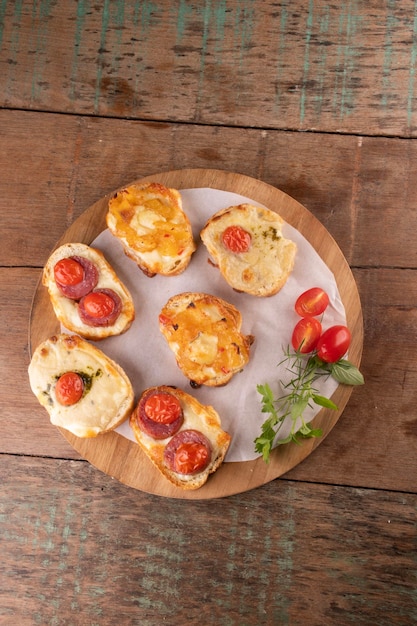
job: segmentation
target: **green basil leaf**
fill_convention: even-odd
[[[323,396],[315,394],[312,397],[313,401],[318,405],[327,408],[334,410],[338,409],[337,405],[331,400],[324,396]]]
[[[364,378],[359,369],[347,360],[341,358],[340,360],[332,364],[331,373],[334,379],[343,384],[356,386],[364,384]]]

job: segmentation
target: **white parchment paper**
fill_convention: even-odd
[[[286,376],[285,366],[277,367],[283,356],[283,350],[289,345],[293,328],[299,319],[294,310],[295,299],[304,291],[312,287],[323,287],[331,299],[323,320],[323,328],[346,323],[345,313],[333,274],[304,237],[287,223],[284,227],[283,234],[297,243],[298,248],[294,270],[283,289],[275,296],[262,298],[236,293],[225,281],[218,270],[208,263],[208,253],[199,236],[200,231],[212,214],[225,207],[246,202],[259,205],[256,201],[233,193],[205,188],[180,190],[184,210],[190,219],[198,248],[185,272],[175,277],[146,277],[131,259],[125,256],[120,243],[106,229],[90,244],[100,249],[133,296],[136,310],[136,318],[130,329],[123,335],[95,343],[100,349],[122,366],[132,383],[137,399],[145,388],[161,384],[174,385],[195,396],[201,403],[213,406],[220,416],[223,428],[231,434],[232,440],[226,459],[231,462],[252,460],[258,456],[254,450],[254,439],[260,434],[261,426],[266,417],[261,411],[260,397],[256,388],[258,384],[268,382],[277,397],[282,394],[278,381]],[[220,297],[236,306],[243,316],[242,333],[255,336],[249,364],[224,387],[193,389],[176,364],[175,358],[159,330],[158,319],[160,310],[171,296],[186,291],[206,292]],[[317,386],[323,395],[330,397],[338,385],[332,378],[319,380]],[[130,425],[126,422],[116,430],[123,436],[135,441]],[[308,421],[318,412],[318,408],[305,411],[305,417]],[[283,429],[282,437],[289,433],[289,424],[287,430]]]

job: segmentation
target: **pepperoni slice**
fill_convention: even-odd
[[[204,471],[210,463],[212,452],[212,448],[210,442],[207,437],[197,430],[190,429],[188,430],[183,430],[176,434],[167,445],[164,451],[164,461],[168,468],[175,472],[188,475],[192,475]]]
[[[54,276],[56,284],[60,292],[66,297],[70,299],[78,300],[87,294],[95,288],[98,282],[99,274],[98,270],[94,263],[84,257],[73,256],[58,260],[54,267]]]
[[[238,225],[231,225],[225,229],[222,235],[222,241],[224,246],[231,251],[235,253],[240,253],[248,251],[251,245],[251,235],[245,229]]]
[[[134,414],[137,424],[141,430],[155,439],[165,439],[174,435],[179,429],[184,421],[183,412],[180,404],[176,397],[166,392],[162,392],[155,390],[143,396],[139,402]]]
[[[84,296],[80,301],[78,306],[78,310],[81,321],[88,326],[99,327],[105,327],[113,325],[119,316],[122,310],[122,302],[120,297],[117,293],[110,289],[97,289]]]
[[[69,371],[60,376],[55,387],[55,393],[57,401],[64,406],[70,406],[76,404],[82,397],[84,389],[84,385],[82,377],[76,372]]]

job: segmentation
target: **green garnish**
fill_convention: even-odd
[[[307,357],[299,352],[291,353],[288,348],[283,359],[279,365],[288,361],[287,369],[292,375],[291,380],[287,383],[280,382],[286,393],[276,400],[269,383],[257,385],[257,390],[262,398],[262,413],[269,413],[269,418],[263,423],[261,435],[255,439],[255,451],[261,454],[265,462],[269,462],[270,454],[274,444],[281,445],[292,442],[299,444],[304,438],[318,437],[322,436],[322,430],[314,428],[303,419],[303,412],[314,404],[323,407],[334,410],[338,408],[333,401],[320,394],[314,383],[321,377],[331,376],[340,383],[350,385],[359,385],[364,383],[364,379],[358,368],[344,358],[334,363],[325,363],[314,354]],[[278,435],[287,418],[291,420],[291,427],[290,432],[285,438],[279,439]]]

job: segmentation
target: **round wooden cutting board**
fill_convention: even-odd
[[[300,445],[290,443],[274,449],[269,465],[260,458],[252,461],[224,463],[202,488],[194,491],[184,491],[172,485],[160,475],[136,443],[114,432],[91,439],[81,439],[60,428],[62,434],[79,454],[100,470],[127,485],[145,492],[162,496],[183,499],[205,499],[223,497],[253,489],[282,475],[297,465],[312,452],[332,429],[346,406],[352,391],[352,386],[339,385],[331,398],[338,407],[337,411],[322,409],[313,420],[314,427],[323,429],[323,436],[318,439],[307,439]],[[334,275],[346,313],[347,323],[352,333],[352,343],[349,349],[349,360],[359,368],[362,353],[363,337],[362,311],[358,291],[349,266],[337,244],[325,228],[305,207],[283,192],[265,183],[247,176],[218,170],[187,169],[160,173],[133,182],[138,183],[156,181],[175,189],[209,188],[237,193],[275,210],[292,226],[296,228],[312,245]],[[47,290],[39,283],[33,299],[29,330],[31,353],[45,339],[60,332],[60,326],[54,315]],[[56,245],[76,241],[90,244],[106,227],[105,219],[109,200],[113,192],[90,207],[73,223]]]

